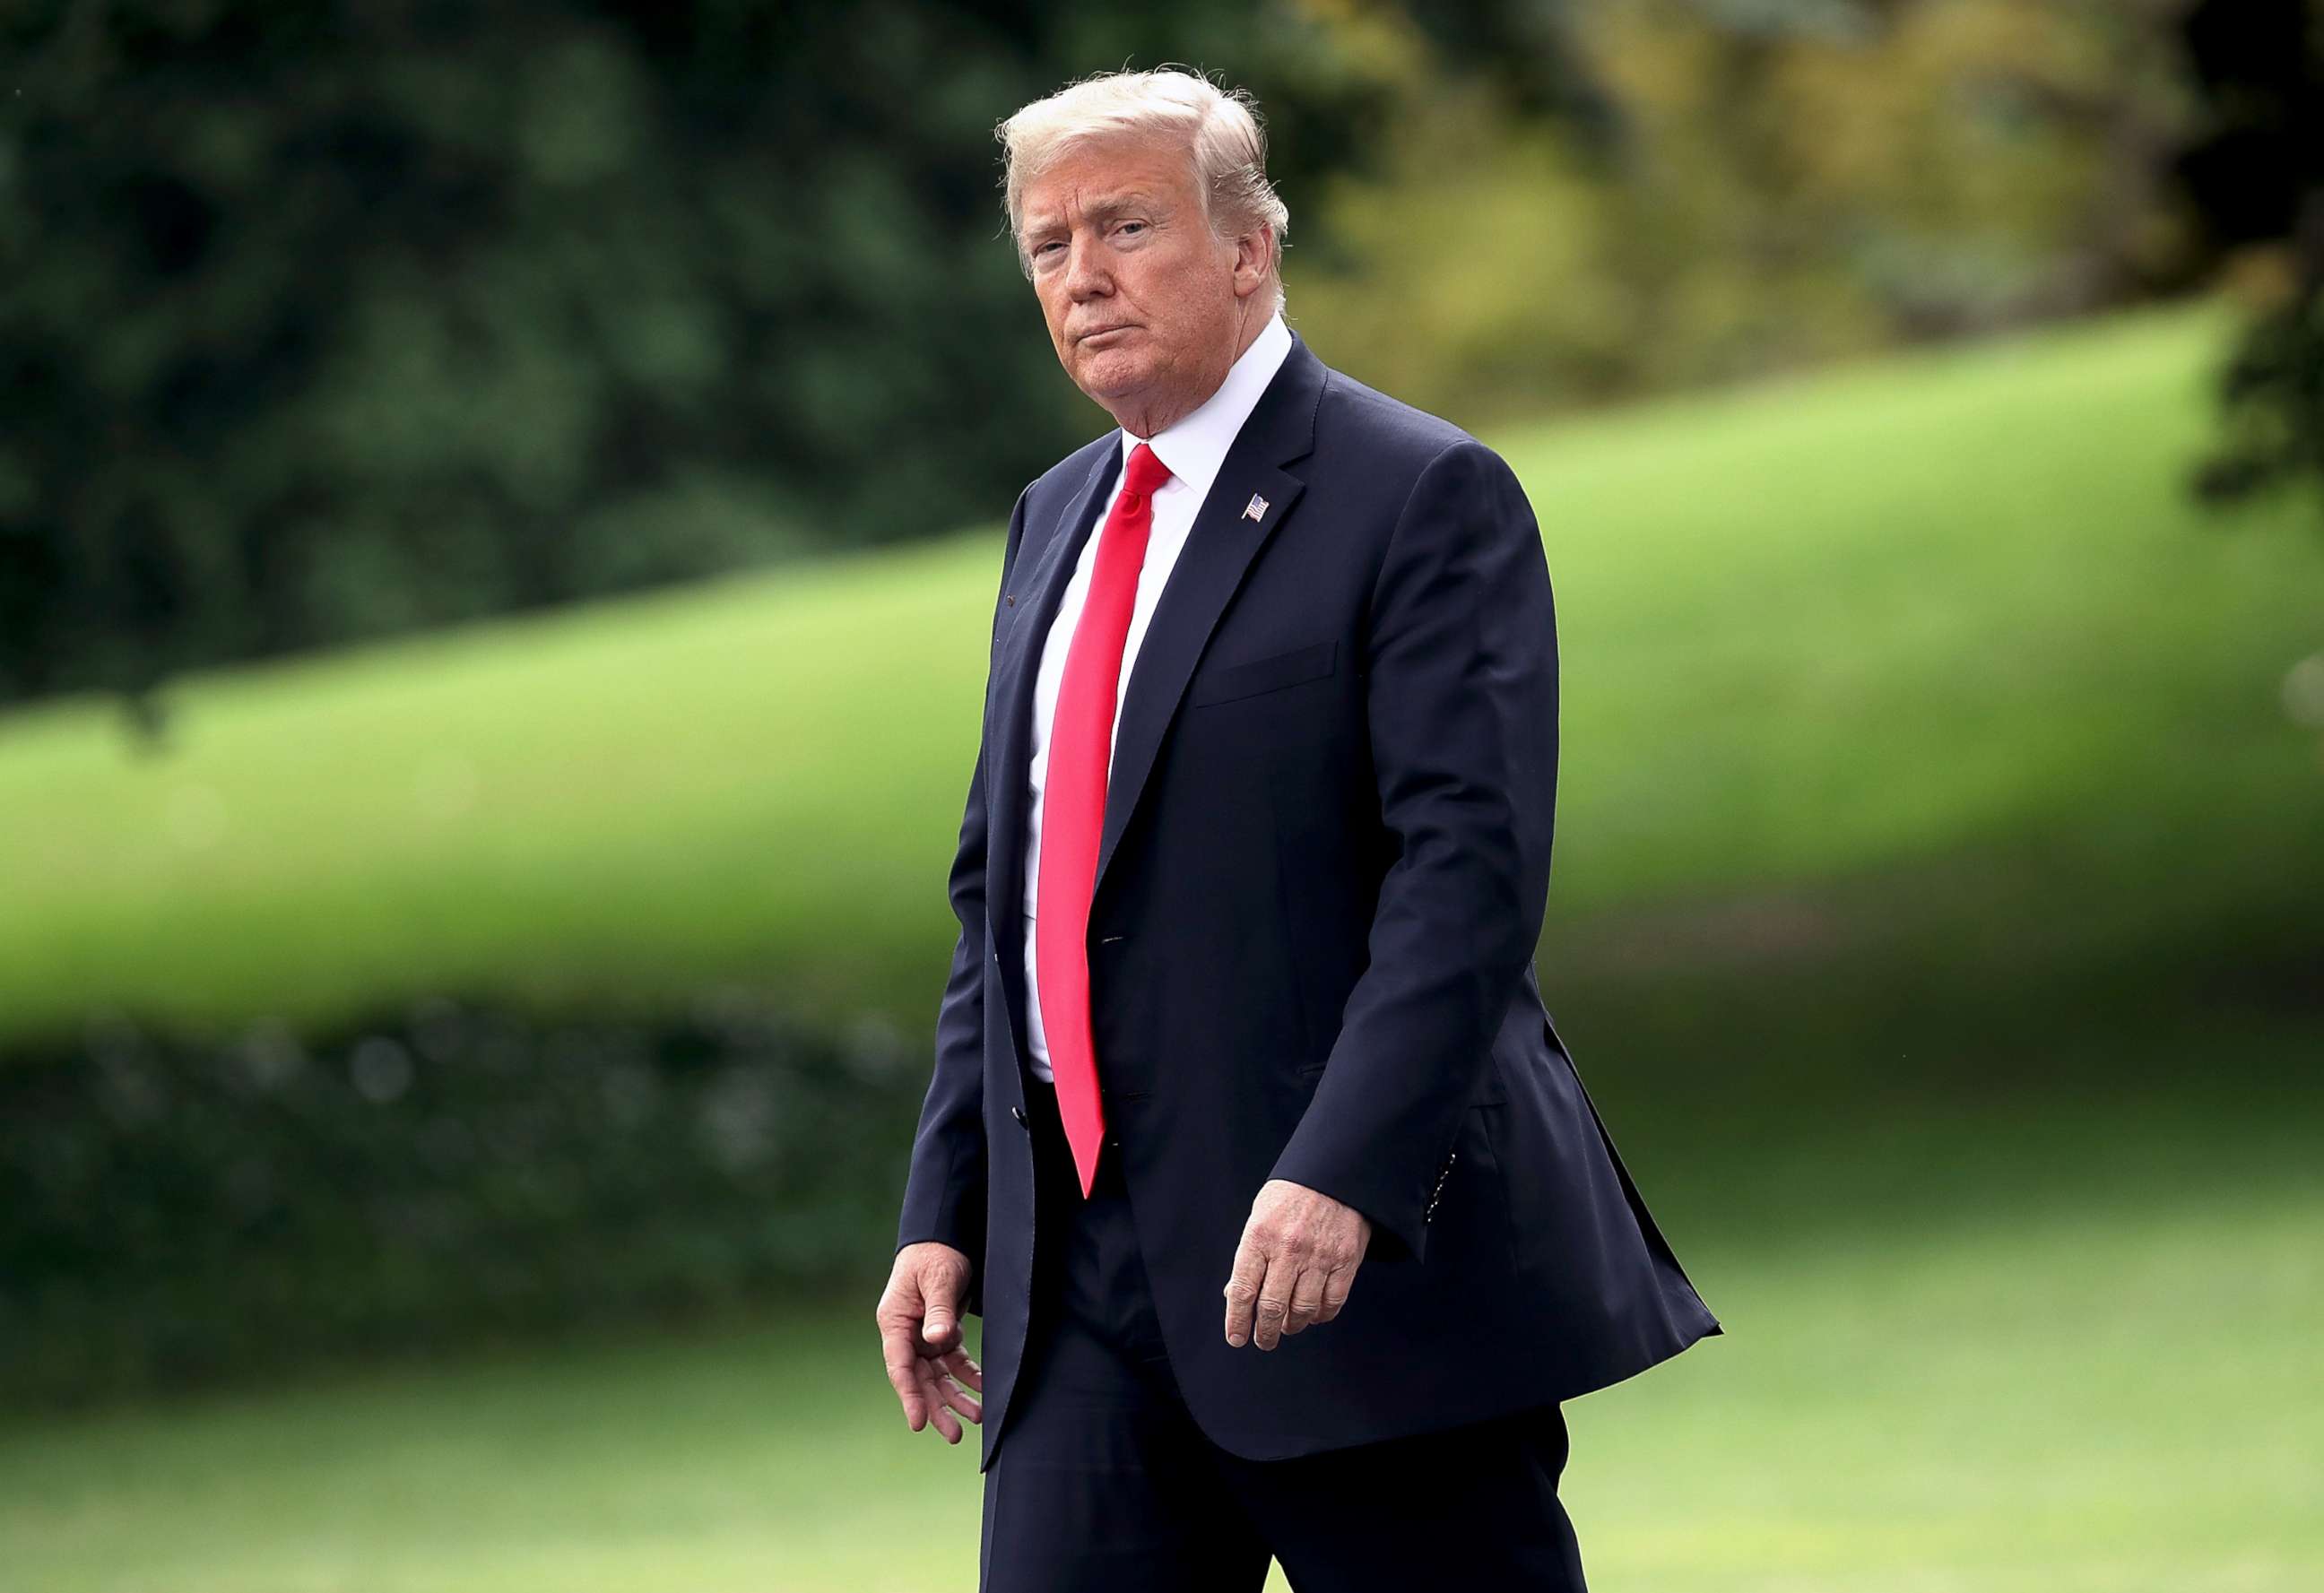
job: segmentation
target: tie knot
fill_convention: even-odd
[[[1172,477],[1172,473],[1145,442],[1139,442],[1132,448],[1126,465],[1124,493],[1148,498]]]

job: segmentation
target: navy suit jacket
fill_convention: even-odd
[[[1558,655],[1550,579],[1536,519],[1507,463],[1462,430],[1328,369],[1298,336],[1226,456],[1142,639],[1118,723],[1086,946],[1109,1156],[1119,1156],[1172,1368],[1194,1417],[1213,1442],[1252,1459],[1288,1457],[1480,1420],[1605,1386],[1720,1331],[1640,1198],[1555,1032],[1533,969],[1550,873],[1557,756]],[[959,925],[901,1211],[898,1244],[940,1239],[975,1263],[966,1309],[983,1318],[982,1469],[997,1453],[1031,1322],[1035,1176],[1026,1107],[1022,893],[1034,681],[1047,630],[1120,467],[1119,430],[1073,453],[1024,490],[1011,516],[994,619],[982,728],[948,889]],[[1367,1214],[1374,1233],[1342,1314],[1261,1351],[1224,1342],[1222,1292],[1254,1196],[1271,1176],[1313,1187]]]

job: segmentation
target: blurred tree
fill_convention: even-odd
[[[2226,436],[2197,476],[2198,490],[2217,500],[2233,500],[2300,479],[2324,486],[2324,7],[2310,0],[2199,0],[2185,18],[2186,50],[2203,90],[2204,118],[2179,168],[2216,244],[2253,262],[2240,276],[2261,306],[2220,375]]]
[[[1403,0],[1183,0],[1168,7],[872,0],[842,9],[715,0],[393,0],[327,4],[26,0],[0,14],[0,701],[89,687],[144,693],[174,670],[535,607],[822,548],[915,538],[1001,511],[1023,480],[1104,422],[1058,375],[1001,225],[992,123],[1018,105],[1101,67],[1189,62],[1252,88],[1269,115],[1276,175],[1293,201],[1292,316],[1342,366],[1471,425],[2097,308],[2183,285],[2195,252],[2166,170],[2187,119],[2175,51],[2181,0],[1480,0],[1453,8]],[[2201,12],[2298,11],[2288,0],[2213,1]],[[2315,151],[2312,119],[2271,135]]]
[[[1427,56],[1430,41],[1395,6],[1370,8],[1372,27],[1404,35],[1383,179],[1357,172],[1333,180],[1319,219],[1341,246],[1320,272],[1294,283],[1294,308],[1366,378],[1468,423],[1778,371],[1915,340],[1983,332],[2129,302],[2186,285],[2192,269],[2191,226],[2167,166],[2190,111],[2172,30],[2183,0],[1601,0],[1570,10],[1565,76],[1591,85],[1592,115],[1532,117],[1514,80]]]
[[[1020,484],[1101,419],[1062,382],[1001,226],[995,119],[1098,65],[1221,62],[1268,108],[1287,184],[1363,149],[1372,89],[1303,11],[1197,0],[1150,10],[871,0],[844,8],[687,0],[292,5],[49,0],[0,13],[0,701],[75,688],[146,689],[175,669],[567,601],[821,547],[917,537],[1004,511]]]

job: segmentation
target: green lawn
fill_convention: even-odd
[[[1577,1452],[1566,1487],[1598,1588],[1655,1593],[2286,1593],[2324,1586],[2324,749],[2278,704],[2283,672],[2324,644],[2324,546],[2287,502],[2215,529],[2179,490],[2209,424],[2204,382],[2222,318],[2174,309],[1499,437],[1538,509],[1562,603],[1566,752],[1543,984],[1585,1077],[1729,1336],[1571,1410]],[[942,887],[970,762],[999,537],[989,529],[939,544],[188,684],[170,756],[133,758],[100,712],[69,703],[0,721],[0,1036],[69,1025],[98,1001],[189,1022],[330,1018],[423,990],[648,1006],[726,977],[772,983],[840,1020],[879,1010],[926,1033],[952,939]],[[685,1334],[480,1353],[0,1428],[0,1589],[244,1592],[959,1588],[973,1585],[978,1492],[972,1457],[903,1430],[881,1373],[863,1298]]]
[[[1672,901],[1803,889],[1928,864],[1989,887],[1973,910],[2089,941],[2292,908],[2324,881],[2317,743],[2277,706],[2282,672],[2324,642],[2324,540],[2295,529],[2289,502],[2232,534],[2204,526],[2179,483],[2210,423],[2205,384],[2222,318],[2174,309],[1497,437],[1527,482],[1561,595],[1566,714],[1554,925]],[[809,1009],[929,1023],[952,935],[941,886],[970,767],[1000,540],[992,532],[283,666],[218,671],[178,689],[174,751],[135,758],[102,707],[64,703],[0,720],[0,1034],[69,1027],[97,1002],[189,1022],[331,1018],[422,990],[456,990],[560,1003],[656,1004],[715,979],[779,983]]]
[[[1564,1488],[1600,1593],[2292,1593],[2324,1585],[2323,1363],[2312,1343],[2324,1306],[2324,1172],[2312,1156],[2315,1124],[2296,1101],[2217,1100],[2194,1112],[2169,1099],[2109,1095],[2067,1112],[2004,1103],[1913,1110],[1775,1145],[1641,1143],[1636,1160],[1729,1333],[1636,1380],[1568,1406],[1576,1448]],[[972,1452],[906,1431],[881,1375],[865,1297],[777,1324],[485,1357],[0,1430],[0,1587],[63,1593],[592,1593],[958,1589],[974,1586],[979,1491]]]

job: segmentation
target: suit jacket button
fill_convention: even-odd
[[[1020,1127],[1026,1128],[1029,1132],[1029,1122],[1024,1108],[1019,1105],[1012,1105],[1010,1109],[1011,1115]]]

